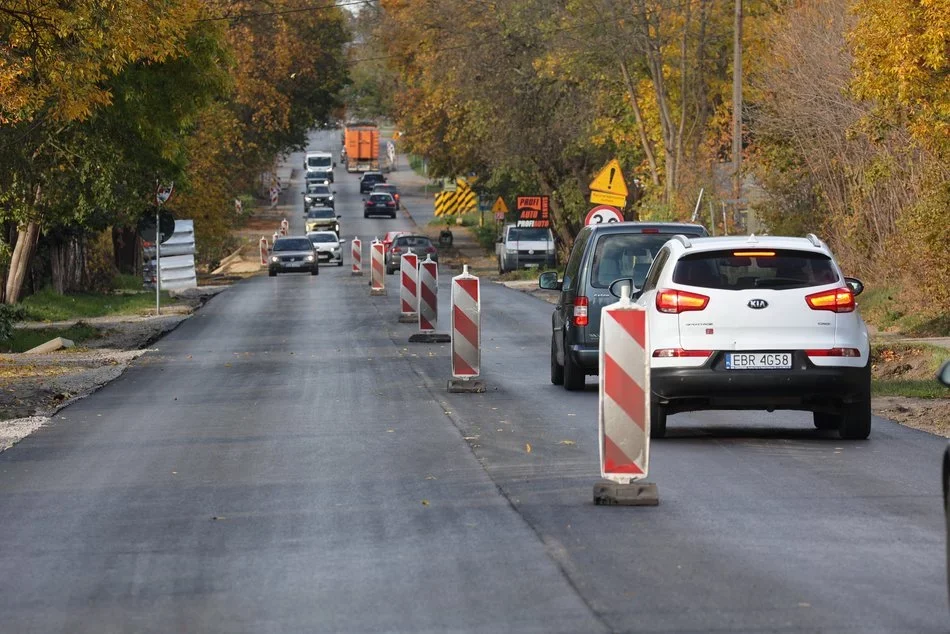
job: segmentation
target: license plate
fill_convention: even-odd
[[[526,263],[525,266],[527,268],[537,268],[539,267],[539,263]]]
[[[788,352],[755,352],[753,353],[726,353],[725,366],[727,370],[749,370],[772,369],[792,369],[792,353]]]

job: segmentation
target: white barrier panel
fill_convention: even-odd
[[[418,256],[413,253],[402,254],[400,261],[400,301],[401,305],[400,309],[401,315],[406,317],[410,322],[415,320],[418,304],[417,294],[418,266]]]
[[[604,478],[619,483],[629,483],[646,477],[648,473],[650,424],[649,411],[650,389],[650,374],[647,320],[645,309],[629,301],[629,291],[626,289],[620,301],[601,309],[600,344],[599,430],[601,473]]]
[[[352,240],[352,248],[351,252],[352,258],[352,275],[363,275],[361,257],[362,257],[361,242],[358,237]]]
[[[272,244],[276,242],[281,236],[280,232],[276,230],[272,236]]]
[[[176,219],[174,233],[166,242],[161,244],[161,259],[160,268],[162,289],[173,290],[192,288],[197,288],[197,282],[194,255],[195,250],[194,229],[194,221],[189,219]],[[143,248],[143,255],[148,270],[155,271],[155,246]]]
[[[289,231],[289,223],[287,219],[286,218],[281,220],[280,226],[280,230],[282,234],[283,235],[287,235]]]
[[[268,265],[267,258],[269,251],[268,241],[265,237],[261,237],[260,242],[260,264],[263,266]]]
[[[436,328],[438,313],[438,273],[437,264],[428,255],[425,260],[419,264],[418,275],[418,293],[417,302],[419,331],[423,333],[433,333]]]
[[[452,374],[454,378],[469,379],[478,377],[480,373],[480,287],[479,278],[468,274],[468,265],[464,265],[462,274],[451,279],[451,332]]]
[[[375,239],[371,245],[371,293],[382,294],[385,290],[384,245],[377,239]]]

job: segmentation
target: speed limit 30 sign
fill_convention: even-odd
[[[617,208],[606,205],[598,205],[591,209],[588,213],[585,219],[585,225],[592,225],[610,223],[616,223],[623,222],[623,218],[621,213]]]

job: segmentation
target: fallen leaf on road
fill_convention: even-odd
[[[396,431],[393,429],[386,429],[387,433],[393,433]]]
[[[425,478],[427,480],[436,480],[437,478],[437,477],[431,474],[427,474]]]
[[[559,444],[564,445],[576,445],[576,442],[572,440],[563,440],[559,442]]]
[[[422,505],[425,506],[429,506],[429,501],[425,499],[422,500]]]
[[[527,453],[531,453],[532,449],[530,443],[526,443],[525,448],[525,449]]]
[[[232,367],[232,364],[230,363],[224,363],[225,367]]]

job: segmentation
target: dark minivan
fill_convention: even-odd
[[[551,382],[572,391],[584,389],[586,376],[599,374],[599,348],[600,314],[603,307],[617,301],[609,290],[610,283],[621,278],[633,278],[635,285],[641,286],[656,254],[673,235],[680,234],[689,237],[707,237],[708,233],[704,226],[686,223],[642,222],[625,222],[585,226],[576,238],[561,281],[553,271],[544,273],[538,278],[541,289],[561,291],[552,316],[551,365]]]

